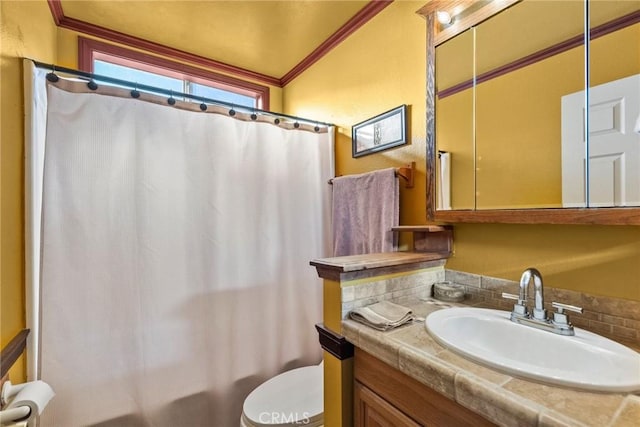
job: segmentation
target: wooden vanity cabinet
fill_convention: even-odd
[[[397,409],[381,397],[357,381],[354,385],[354,392],[355,410],[354,414],[356,426],[379,427],[385,427],[389,426],[400,427],[419,427],[419,425],[406,415]]]
[[[354,426],[359,427],[412,427],[421,426],[448,427],[452,426],[461,427],[465,426],[474,427],[496,425],[441,394],[381,361],[364,351],[356,348],[354,363]]]

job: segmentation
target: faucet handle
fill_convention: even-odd
[[[526,301],[521,299],[519,295],[508,293],[502,292],[501,297],[507,299],[517,300],[517,302],[513,308],[512,317],[527,317],[528,311],[526,305],[525,306]]]
[[[559,314],[564,314],[564,310],[566,310],[576,312],[581,314],[583,313],[583,309],[584,308],[575,306],[557,302],[552,302],[552,307],[557,309]]]
[[[553,324],[561,328],[572,328],[569,318],[565,312],[565,310],[571,311],[579,313],[583,313],[583,308],[571,305],[556,302],[552,302],[552,307],[558,310],[553,313]]]
[[[514,294],[508,293],[503,292],[501,296],[503,297],[501,298],[516,300],[520,300],[519,296]]]

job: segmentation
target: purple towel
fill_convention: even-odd
[[[397,250],[397,233],[392,232],[391,228],[399,224],[399,196],[398,179],[393,168],[389,168],[359,175],[353,175],[338,177],[333,180],[333,222],[334,256],[339,256],[386,252],[391,252]]]

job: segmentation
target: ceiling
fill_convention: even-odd
[[[293,0],[271,1],[229,0],[163,0],[147,1],[103,0],[58,0],[65,18],[105,28],[247,70],[276,78],[283,77],[366,6],[370,0]]]

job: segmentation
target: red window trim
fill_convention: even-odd
[[[269,87],[228,76],[159,57],[92,39],[78,36],[78,65],[80,70],[93,73],[93,59],[103,59],[108,57],[110,62],[147,71],[158,72],[157,68],[161,68],[165,76],[183,79],[225,90],[229,90],[249,96],[255,96],[257,101],[257,108],[269,111],[269,97],[270,91]]]

